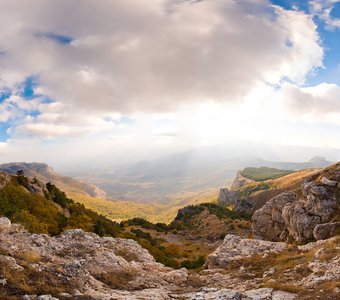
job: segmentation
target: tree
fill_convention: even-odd
[[[24,176],[24,172],[23,170],[19,170],[16,172],[17,176],[17,180],[18,184],[19,184],[24,187],[28,190],[30,189],[30,186],[28,178]]]

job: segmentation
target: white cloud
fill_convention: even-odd
[[[12,120],[18,119],[24,117],[27,113],[31,113],[39,109],[39,105],[41,104],[41,100],[39,98],[31,100],[27,100],[22,98],[22,97],[15,95],[13,95],[3,101],[2,104],[0,101],[0,122],[6,122]]]
[[[33,0],[28,2],[19,0],[2,0],[0,6],[0,50],[4,53],[0,62],[2,81],[11,87],[32,75],[39,75],[40,81],[39,91],[72,109],[87,112],[103,112],[164,111],[175,109],[181,104],[205,100],[226,101],[237,101],[263,83],[279,84],[282,79],[287,78],[295,82],[302,82],[308,72],[322,65],[323,52],[315,26],[310,16],[298,11],[290,11],[271,5],[266,1],[242,1],[220,0],[210,1],[126,0],[85,0],[76,2],[63,0]],[[73,37],[71,44],[63,45],[50,38],[47,33]]]
[[[333,18],[331,15],[332,12],[335,4],[340,2],[340,0],[311,0],[310,2],[310,6],[312,13],[318,16],[319,16],[319,18],[325,22],[327,28],[331,30],[335,28],[340,28],[340,19]]]
[[[0,122],[11,121],[8,157],[34,157],[48,161],[51,154],[56,161],[87,161],[88,157],[95,159],[104,152],[104,158],[138,159],[145,154],[154,155],[157,147],[185,148],[244,138],[267,141],[301,140],[302,129],[294,136],[295,128],[284,129],[291,116],[284,109],[300,114],[308,114],[317,121],[327,114],[327,120],[331,120],[331,106],[337,110],[336,96],[338,87],[320,88],[300,88],[307,74],[321,68],[324,53],[316,27],[311,16],[299,10],[286,10],[265,0],[243,0],[180,1],[158,0],[84,0],[80,1],[60,0],[0,0],[0,90],[11,89],[12,96],[0,104]],[[23,99],[18,91],[21,83],[29,76],[36,76],[39,85],[33,89],[40,97],[29,100]],[[121,117],[126,114],[133,117],[133,121],[122,121]],[[306,143],[313,143],[311,132]],[[53,140],[49,147],[42,140]],[[56,102],[46,102],[44,95]],[[57,42],[66,38],[66,44]],[[289,100],[285,103],[279,102],[284,98]]]
[[[311,115],[317,118],[325,118],[327,115],[336,114],[338,115],[338,120],[339,122],[340,110],[340,87],[335,84],[331,84],[323,83],[316,86],[310,87],[299,87],[295,85],[289,84],[285,84],[282,89],[283,96],[286,104],[289,109],[300,116],[307,115]]]

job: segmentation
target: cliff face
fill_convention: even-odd
[[[238,193],[234,191],[230,190],[226,188],[221,188],[220,191],[217,201],[218,204],[222,206],[227,207],[231,205],[235,205],[237,203],[238,197]]]
[[[273,176],[275,178],[261,181],[254,181],[242,176],[241,172],[238,172],[231,189],[221,189],[220,195],[218,201],[219,204],[223,206],[233,206],[234,210],[240,213],[252,214],[259,209],[274,197],[284,192],[294,191],[300,187],[302,182],[307,178],[317,173],[320,169],[307,169],[294,172],[282,170],[266,168],[262,167],[263,168],[246,168],[245,170],[250,169],[254,169],[258,178],[264,178]],[[291,173],[285,176],[285,172]],[[262,174],[261,175],[261,171],[266,173]]]
[[[325,239],[340,233],[340,162],[319,172],[312,176],[302,183],[301,187],[293,192],[283,193],[271,199],[260,209],[255,212],[253,216],[253,227],[255,235],[261,238],[277,241],[282,240],[286,240],[289,236],[295,239],[297,242],[302,243],[316,239]]]

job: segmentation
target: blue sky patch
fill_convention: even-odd
[[[333,8],[330,14],[331,18],[338,19],[340,19],[340,2],[336,3],[334,3],[333,6]]]
[[[63,45],[67,45],[71,43],[74,39],[72,37],[65,35],[61,35],[53,33],[44,33],[43,36],[56,42]]]
[[[309,11],[309,6],[308,1],[290,0],[272,0],[271,2],[276,5],[280,6],[288,10],[297,8],[298,9],[307,12]]]
[[[11,127],[10,126],[8,123],[0,123],[0,142],[5,142],[7,141],[9,137],[7,133],[7,129]]]
[[[36,76],[29,76],[22,85],[22,90],[20,94],[22,97],[27,99],[31,99],[36,97],[34,90],[35,88],[38,84],[38,77]]]
[[[0,91],[0,103],[4,102],[4,100],[8,99],[11,95],[11,91],[9,90],[2,90],[4,91]]]

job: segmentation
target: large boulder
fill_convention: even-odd
[[[255,212],[252,219],[253,223],[253,229],[255,237],[273,241],[284,241],[290,236],[300,243],[304,243],[316,239],[328,238],[338,234],[337,224],[340,220],[340,162],[314,175],[306,180],[301,186],[301,188],[289,193],[283,193],[271,199],[261,208]],[[319,224],[323,224],[326,226],[316,228]],[[334,225],[325,225],[331,223]]]
[[[238,236],[229,234],[225,236],[222,245],[217,248],[214,252],[207,257],[206,267],[211,269],[216,268],[223,268],[227,266],[230,262],[250,257],[256,255],[275,252],[274,253],[285,251],[287,244],[279,242],[280,243],[259,240],[253,239],[243,239]]]
[[[283,240],[283,235],[287,227],[284,219],[282,215],[282,211],[284,207],[288,204],[295,202],[297,199],[297,195],[292,192],[287,193],[283,193],[273,198],[266,203],[262,208],[254,212],[252,219],[253,223],[253,229],[256,236],[265,240],[278,241]]]
[[[0,220],[0,230],[7,229],[5,228],[10,228],[11,226],[11,222],[8,218],[4,217],[1,217]]]
[[[340,222],[336,222],[334,223],[318,224],[314,229],[313,234],[316,240],[324,240],[336,235],[340,235]]]

